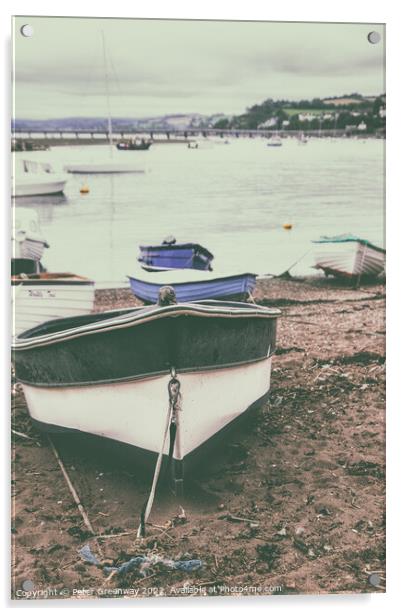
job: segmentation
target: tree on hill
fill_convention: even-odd
[[[370,131],[385,127],[385,118],[379,116],[379,110],[385,106],[385,95],[378,96],[374,101],[368,100],[358,93],[353,93],[340,97],[328,97],[324,100],[318,98],[297,101],[279,100],[275,101],[271,98],[247,108],[245,113],[234,117],[227,123],[220,120],[214,126],[218,128],[257,129],[260,125],[265,124],[269,119],[276,118],[276,126],[281,127],[285,120],[289,121],[288,130],[320,129],[331,129],[335,127],[342,129],[349,125],[355,126],[363,120]],[[309,121],[299,120],[299,113],[287,113],[289,109],[304,111],[318,111],[315,117]],[[338,101],[343,98],[356,100],[360,102],[351,102],[336,106],[336,111],[328,101]],[[331,113],[333,117],[323,119],[325,113]],[[351,114],[358,112],[359,116]],[[376,117],[374,121],[371,116]]]

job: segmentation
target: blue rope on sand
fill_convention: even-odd
[[[203,561],[195,559],[189,560],[181,560],[175,561],[161,557],[154,555],[156,556],[139,556],[131,558],[130,560],[117,567],[104,566],[103,571],[107,574],[114,572],[119,576],[123,576],[137,568],[139,568],[141,574],[145,576],[145,571],[151,566],[159,563],[164,565],[170,569],[191,572],[196,570],[203,566]],[[100,565],[100,562],[92,552],[88,544],[79,550],[81,557],[87,562],[94,565]]]

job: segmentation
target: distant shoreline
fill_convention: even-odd
[[[196,140],[212,138],[253,139],[267,139],[274,135],[279,135],[282,139],[297,138],[302,134],[307,138],[318,139],[332,138],[343,139],[386,139],[385,132],[370,133],[357,130],[348,132],[342,131],[336,132],[332,130],[288,131],[243,131],[229,130],[220,132],[212,129],[208,131],[202,131],[207,135],[185,131],[188,135],[159,131],[154,131],[159,137],[151,136],[150,132],[130,133],[125,133],[113,136],[114,144],[140,136],[146,135],[152,140],[153,144],[160,145],[187,144]],[[26,132],[12,136],[12,151],[33,151],[37,145],[39,149],[50,147],[64,146],[105,145],[109,143],[108,137],[100,133],[93,133],[94,136],[88,136],[88,133],[74,133],[68,136],[66,131],[55,137],[55,131],[51,131],[48,136],[43,131],[39,133]]]

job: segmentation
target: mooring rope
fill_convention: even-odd
[[[140,523],[137,532],[137,538],[141,538],[145,536],[145,526],[152,509],[161,468],[167,438],[169,431],[172,436],[176,434],[177,412],[179,410],[180,390],[180,383],[176,376],[176,371],[172,367],[171,372],[172,377],[168,384],[169,404],[165,427],[161,445],[156,464],[151,488],[149,496],[142,509],[140,517]],[[173,452],[174,439],[171,439],[171,443],[169,449],[169,462]]]

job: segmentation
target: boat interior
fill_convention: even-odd
[[[146,314],[161,307],[154,305],[133,307],[117,310],[90,314],[51,320],[43,323],[31,329],[24,332],[17,337],[20,339],[30,339],[41,336],[69,330],[75,328],[102,322],[107,320],[116,319],[128,316],[130,314]],[[266,307],[256,305],[246,304],[242,302],[225,302],[214,300],[203,300],[190,303],[192,306],[209,307],[213,308],[230,309],[230,308],[259,310],[266,311]]]
[[[63,280],[71,280],[87,282],[91,282],[88,278],[70,273],[63,272],[59,273],[39,272],[41,273],[29,273],[31,274],[22,273],[12,276],[12,282],[35,281],[54,281],[62,279]]]

